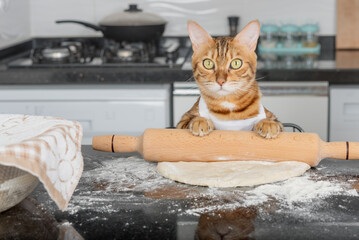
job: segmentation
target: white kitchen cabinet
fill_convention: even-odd
[[[302,96],[289,96],[265,96],[262,98],[262,102],[265,107],[276,115],[279,120],[284,123],[294,123],[298,125],[303,128],[305,132],[314,132],[318,134],[321,139],[327,141],[328,137],[328,98],[321,96],[312,96],[308,95]]]
[[[188,111],[194,104],[197,100],[198,98],[198,96],[176,96],[175,94],[173,102],[173,113],[174,125],[176,126],[177,124],[180,120],[184,113]]]
[[[114,134],[118,134],[138,136],[147,128],[164,128],[170,126],[170,85],[109,85],[105,86],[93,85],[50,85],[48,86],[8,86],[0,88],[0,113],[13,114],[22,114],[39,115],[60,117],[72,120],[77,120],[82,124],[84,133],[83,140],[83,144],[91,144],[92,137],[97,135]]]
[[[355,85],[347,85],[343,86],[337,85],[335,86],[331,86],[330,91],[330,141],[359,141],[359,86]]]
[[[260,82],[259,84],[263,94],[262,101],[263,105],[277,116],[281,122],[290,123],[294,123],[300,126],[307,132],[313,132],[318,133],[322,140],[328,140],[328,82]],[[182,115],[192,107],[199,95],[199,91],[197,88],[195,83],[185,83],[181,82],[174,85],[174,124],[178,123]]]

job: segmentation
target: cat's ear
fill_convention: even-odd
[[[191,21],[188,21],[187,27],[190,39],[192,43],[193,52],[199,49],[201,45],[205,45],[210,43],[214,41],[213,40],[211,36],[197,23],[193,21],[189,20]]]
[[[239,33],[238,33],[234,39],[237,43],[242,44],[248,46],[251,51],[254,51],[256,47],[260,32],[260,24],[258,20],[254,20],[247,24],[245,28]]]

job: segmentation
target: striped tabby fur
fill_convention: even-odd
[[[261,103],[261,93],[255,78],[257,62],[257,58],[255,50],[259,33],[259,21],[251,21],[236,37],[220,37],[213,39],[203,28],[193,21],[189,21],[188,26],[189,34],[194,52],[192,59],[193,74],[199,88],[202,96],[206,103],[210,112],[219,119],[224,120],[234,120],[251,118],[259,114],[259,107]],[[211,120],[200,117],[198,108],[199,98],[192,108],[184,114],[177,127],[181,129],[189,129],[194,135],[203,136],[209,133],[214,129],[214,125]],[[265,109],[267,118],[260,121],[253,129],[262,137],[271,138],[277,137],[280,132],[283,128],[281,123],[277,119],[271,112]],[[242,63],[241,67],[237,69],[231,68],[231,62],[235,59],[240,59]],[[206,69],[203,61],[209,59],[213,64],[213,69]]]

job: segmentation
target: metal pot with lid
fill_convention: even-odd
[[[146,42],[150,41],[157,40],[161,37],[164,31],[166,22],[163,18],[157,15],[151,13],[147,13],[138,8],[136,4],[130,4],[128,9],[124,10],[124,12],[112,14],[106,17],[101,21],[100,20],[99,26],[91,23],[81,21],[73,20],[59,20],[55,23],[75,23],[80,24],[95,30],[103,33],[104,37],[115,40],[121,42],[121,41],[136,42],[141,41]]]

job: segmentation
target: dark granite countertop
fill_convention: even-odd
[[[59,222],[67,221],[74,229],[86,239],[193,239],[196,234],[199,239],[219,239],[220,235],[233,239],[358,239],[359,235],[358,215],[359,207],[359,198],[357,194],[359,187],[359,161],[324,160],[315,168],[310,169],[303,177],[299,177],[304,184],[302,189],[297,189],[295,193],[288,188],[290,181],[260,186],[221,189],[191,186],[170,181],[159,176],[155,169],[156,164],[143,161],[138,155],[97,152],[89,146],[83,146],[85,169],[83,175],[66,211],[60,211],[41,185],[30,196],[40,203],[42,210],[47,212]],[[315,191],[327,190],[326,194],[311,196],[314,192],[308,191],[317,184],[321,187]],[[267,196],[261,193],[268,191],[268,187],[277,188],[277,192]],[[305,199],[294,201],[301,193]],[[338,186],[345,187],[338,192]],[[257,193],[250,197],[253,192]]]
[[[192,81],[192,71],[188,70],[165,68],[144,68],[140,69],[134,68],[113,68],[109,67],[103,68],[100,67],[96,68],[75,67],[71,68],[50,68],[52,69],[42,68],[6,69],[0,70],[0,85],[16,85],[65,84],[158,84],[178,82]],[[359,68],[336,68],[334,61],[325,61],[324,65],[328,63],[329,67],[301,68],[294,68],[290,69],[280,68],[258,68],[256,78],[260,81],[326,81],[330,84],[355,84],[359,83]]]
[[[178,66],[173,68],[163,67],[128,67],[92,65],[86,66],[77,65],[71,66],[62,65],[51,67],[43,67],[39,66],[35,67],[12,67],[7,64],[12,60],[8,57],[0,60],[0,85],[18,85],[81,84],[158,84],[189,81],[193,80],[190,62],[190,57],[188,57],[182,67]],[[276,56],[274,60],[268,60],[259,55],[259,59],[256,78],[260,81],[326,81],[330,84],[355,84],[359,83],[359,51],[335,51],[335,42],[333,37],[327,37],[329,43],[322,42],[322,50],[319,56],[315,57],[311,56],[299,56],[292,58],[288,58],[281,56]],[[25,51],[29,51],[30,42],[13,48]],[[3,50],[3,55],[6,56],[6,51]]]

